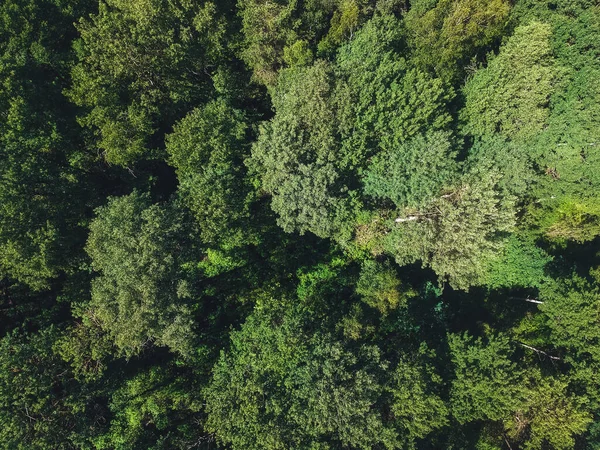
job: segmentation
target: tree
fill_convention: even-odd
[[[174,122],[193,106],[211,97],[211,68],[217,64],[225,51],[223,40],[226,31],[222,15],[228,8],[227,2],[219,2],[219,6],[210,1],[177,3],[164,0],[109,0],[100,3],[98,13],[80,21],[78,27],[81,37],[76,46],[79,62],[72,70],[73,86],[69,93],[71,99],[86,110],[80,119],[81,124],[92,129],[97,137],[97,144],[108,162],[128,166],[139,159],[150,157],[161,147],[163,134]]]
[[[87,382],[99,380],[104,374],[107,368],[108,362],[114,349],[111,341],[107,334],[101,327],[101,325],[91,313],[80,313],[82,321],[72,326],[57,339],[54,345],[54,352],[58,354],[64,362],[69,363],[72,372],[76,379]]]
[[[298,313],[291,311],[282,317],[263,310],[256,310],[247,320],[241,330],[233,333],[231,351],[223,353],[213,372],[213,378],[206,392],[208,417],[207,428],[217,434],[219,440],[236,448],[326,448],[330,445],[359,448],[371,448],[379,443],[388,447],[396,445],[396,436],[392,429],[384,424],[380,412],[374,407],[381,392],[378,375],[385,366],[376,348],[366,346],[353,353],[327,334],[318,332],[305,334]]]
[[[518,440],[525,437],[525,441],[522,446],[525,450],[542,448],[547,445],[554,449],[570,449],[575,447],[575,437],[585,432],[592,421],[590,414],[582,406],[582,400],[568,393],[568,383],[550,377],[546,377],[538,381],[537,385],[528,392],[526,404],[516,412],[516,420],[508,424],[508,433]]]
[[[389,389],[393,397],[391,408],[395,423],[399,426],[402,435],[410,446],[417,439],[423,438],[433,431],[448,425],[448,409],[445,403],[435,392],[436,387],[440,384],[441,379],[430,366],[417,364],[413,361],[401,360],[396,368],[390,375],[391,383]]]
[[[78,251],[85,233],[79,222],[85,214],[87,206],[86,198],[93,197],[88,185],[82,181],[83,175],[74,162],[79,160],[79,139],[75,136],[76,126],[73,112],[60,92],[67,86],[68,66],[72,60],[70,46],[75,33],[72,21],[91,6],[86,2],[55,2],[49,1],[5,1],[0,7],[0,108],[2,115],[0,128],[0,277],[11,277],[37,290],[47,289],[60,273],[77,265]]]
[[[282,74],[273,98],[276,115],[272,120],[262,126],[258,140],[253,147],[252,156],[255,171],[261,174],[262,187],[272,195],[272,209],[278,214],[278,224],[286,231],[312,232],[321,237],[328,237],[335,233],[348,209],[347,202],[342,199],[342,193],[346,190],[334,163],[339,156],[339,138],[336,132],[336,111],[333,104],[332,68],[326,63],[321,61],[310,67],[291,69]]]
[[[249,151],[248,140],[248,127],[243,113],[229,106],[221,100],[208,103],[205,107],[196,109],[189,114],[176,125],[173,133],[167,136],[166,144],[171,162],[176,168],[180,184],[179,188],[184,201],[197,218],[203,241],[210,244],[227,241],[229,245],[252,241],[251,233],[249,204],[252,199],[252,187],[247,177],[243,162]]]
[[[342,42],[353,35],[354,31],[358,28],[361,11],[357,0],[343,0],[339,2],[339,8],[335,10],[331,19],[331,25],[327,34],[318,44],[318,51],[323,54],[333,50]]]
[[[563,349],[565,359],[575,365],[582,364],[588,361],[600,364],[600,335],[593,325],[598,317],[598,309],[600,305],[600,293],[598,287],[579,277],[571,278],[548,284],[540,293],[540,298],[543,303],[539,305],[544,319],[545,325],[549,330],[550,334],[548,338],[550,344],[554,347]]]
[[[414,53],[414,60],[421,67],[432,69],[444,79],[455,79],[463,73],[463,67],[479,50],[484,49],[500,37],[506,24],[510,10],[510,2],[503,0],[462,0],[458,1],[446,0],[434,1],[420,0],[412,3],[410,9],[406,15],[405,22],[407,33],[407,40]]]
[[[251,153],[256,172],[261,172],[263,189],[272,194],[272,207],[279,217],[278,223],[286,231],[310,231],[321,237],[336,237],[339,241],[347,240],[362,199],[358,191],[361,171],[366,168],[368,160],[382,149],[390,154],[398,152],[398,146],[427,129],[438,130],[447,127],[451,119],[446,109],[446,102],[451,96],[444,91],[442,82],[420,71],[408,68],[397,50],[399,44],[398,21],[390,15],[375,15],[356,35],[352,41],[341,47],[334,65],[319,60],[309,67],[298,67],[281,72],[278,84],[272,95],[276,116],[260,130],[259,138]]]
[[[524,449],[542,448],[546,443],[557,449],[573,448],[574,442],[573,436],[585,432],[592,419],[580,399],[568,393],[568,384],[549,376],[544,376],[535,367],[525,371],[511,360],[512,349],[506,336],[491,336],[485,345],[481,338],[475,339],[466,335],[449,335],[449,341],[456,378],[452,383],[451,400],[452,413],[459,422],[463,422],[485,419],[500,422],[503,428],[502,436],[506,443],[507,437],[516,441]]]
[[[373,9],[368,0],[309,0],[301,2],[290,2],[284,3],[272,0],[240,0],[239,5],[244,41],[241,57],[252,70],[255,79],[271,88],[276,87],[279,71],[283,68],[309,62],[318,51],[321,55],[332,53],[341,43],[350,38],[361,22],[370,15]]]
[[[67,365],[53,350],[53,345],[59,335],[57,328],[51,327],[38,333],[27,335],[17,332],[9,334],[0,339],[0,439],[6,448],[48,450],[81,448],[89,443],[89,439],[101,431],[105,413],[94,386],[79,385],[74,379]]]
[[[483,284],[492,289],[522,287],[539,288],[549,279],[545,272],[546,267],[553,259],[550,255],[536,244],[531,236],[520,236],[516,233],[508,238],[499,258],[492,260]]]
[[[391,153],[399,146],[420,134],[446,129],[451,121],[446,105],[453,97],[453,92],[440,80],[410,66],[401,51],[403,45],[400,22],[392,14],[377,14],[355,34],[352,40],[340,48],[336,60],[338,71],[339,122],[343,150],[340,165],[359,170],[366,168],[366,162],[381,149]]]
[[[520,203],[525,203],[533,197],[536,184],[539,180],[537,171],[535,169],[535,155],[531,154],[531,145],[512,141],[496,133],[494,136],[475,140],[468,150],[467,158],[465,162],[465,169],[476,173],[482,177],[491,172],[495,171],[499,173],[498,187],[503,193],[517,197]]]
[[[600,438],[600,21],[600,6],[593,0],[4,0],[0,6],[0,448],[31,450],[303,449],[308,450],[476,449],[481,450],[599,448]]]
[[[485,343],[481,338],[476,339],[464,333],[464,335],[449,335],[448,339],[455,376],[452,385],[450,402],[452,415],[461,423],[484,419],[495,421],[502,420],[521,405],[524,399],[525,389],[523,382],[523,373],[510,358],[513,350],[505,336],[490,336]]]
[[[398,208],[411,207],[417,207],[439,194],[444,188],[452,183],[457,171],[457,165],[455,161],[456,151],[453,151],[451,142],[447,133],[435,132],[425,136],[418,136],[407,143],[388,147],[373,158],[364,178],[365,193],[376,198],[391,200]]]
[[[106,432],[96,437],[93,442],[94,448],[101,449],[130,449],[145,448],[152,449],[175,448],[187,448],[200,442],[205,438],[197,424],[201,421],[200,416],[201,404],[197,394],[198,388],[182,371],[166,364],[141,371],[128,379],[124,380],[111,395],[110,407],[113,417]]]
[[[571,20],[561,24],[553,35],[555,47],[562,49],[557,55],[562,71],[560,87],[553,95],[547,126],[534,142],[534,153],[541,173],[536,188],[536,194],[539,199],[538,207],[532,214],[546,237],[556,242],[574,241],[579,242],[589,242],[599,235],[600,200],[596,194],[599,183],[598,172],[592,168],[600,163],[600,154],[595,143],[599,137],[597,125],[599,112],[600,86],[598,79],[600,68],[595,57],[595,44],[589,41],[591,36],[600,36],[596,19],[584,14],[575,23]],[[576,44],[573,49],[565,50],[573,40]],[[570,31],[565,35],[567,26]]]
[[[395,269],[387,262],[381,263],[371,260],[367,260],[363,262],[356,288],[356,292],[361,296],[362,300],[370,306],[376,308],[383,314],[401,306],[405,306],[407,299],[415,295],[411,289],[403,286]]]
[[[495,173],[488,173],[486,179],[466,176],[462,184],[433,199],[419,209],[406,208],[396,220],[389,234],[384,237],[384,248],[402,265],[421,260],[424,266],[430,266],[442,280],[447,280],[451,286],[457,289],[467,289],[471,286],[481,284],[486,273],[488,264],[495,259],[504,242],[504,233],[511,231],[515,223],[514,198],[498,191],[496,185],[499,178]]]
[[[135,192],[129,196],[111,199],[107,205],[97,210],[97,218],[90,224],[90,235],[86,249],[92,260],[92,268],[99,274],[92,282],[91,300],[87,308],[89,312],[111,338],[119,352],[127,356],[135,355],[152,342],[187,356],[193,356],[195,339],[192,304],[195,283],[188,279],[186,268],[198,261],[200,254],[193,237],[194,228],[185,217],[182,211],[169,206],[151,205],[148,196]]]
[[[548,104],[558,77],[558,72],[550,44],[551,30],[550,25],[534,22],[528,25],[517,28],[496,57],[490,60],[487,67],[476,72],[465,86],[464,90],[466,102],[463,112],[466,122],[465,131],[479,137],[497,134],[516,141],[524,141],[542,131],[547,124],[549,112]]]

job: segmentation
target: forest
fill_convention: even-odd
[[[1,0],[0,5],[0,450],[417,450],[600,450],[600,3],[596,0]]]

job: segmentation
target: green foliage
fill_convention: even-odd
[[[520,434],[524,434],[528,437],[522,448],[529,450],[542,448],[546,445],[554,449],[572,449],[575,445],[574,436],[584,433],[587,429],[592,420],[589,414],[581,409],[581,400],[569,395],[567,389],[568,383],[545,377],[534,389],[528,392],[528,396],[523,408],[517,412],[517,419],[508,428],[509,433],[518,438]]]
[[[241,56],[253,72],[253,78],[269,87],[274,87],[277,83],[279,72],[284,66],[284,61],[288,66],[303,65],[311,60],[314,53],[332,53],[343,41],[352,37],[353,33],[372,9],[368,0],[315,0],[282,2],[275,0],[239,0],[238,4],[244,39]]]
[[[343,191],[335,165],[339,152],[338,136],[336,132],[336,116],[333,97],[332,74],[330,66],[322,61],[310,67],[291,69],[282,74],[273,98],[276,114],[273,120],[263,125],[259,139],[252,149],[253,160],[261,174],[263,188],[272,195],[272,208],[278,215],[278,224],[286,231],[310,231],[322,238],[333,234],[348,206],[340,197]]]
[[[548,105],[559,71],[555,63],[550,42],[551,30],[550,26],[539,22],[534,22],[526,26],[519,27],[501,49],[498,55],[490,61],[487,67],[478,71],[465,86],[466,105],[463,113],[467,122],[465,131],[479,137],[497,134],[518,141],[523,141],[542,131],[547,124],[549,112]]]
[[[65,79],[71,59],[69,48],[74,30],[72,22],[89,7],[88,2],[6,1],[0,7],[0,108],[2,115],[0,122],[0,277],[8,276],[28,285],[35,290],[46,289],[61,272],[71,267],[83,234],[77,223],[86,205],[87,186],[81,182],[81,174],[69,164],[77,157],[76,140],[72,134],[73,114],[61,92],[66,85]]]
[[[111,338],[119,351],[128,356],[138,353],[152,342],[188,356],[194,351],[194,327],[192,311],[189,301],[193,293],[193,286],[186,278],[185,264],[192,262],[200,256],[193,242],[193,228],[188,225],[182,211],[150,204],[148,197],[137,193],[125,197],[112,199],[107,206],[100,208],[97,212],[97,217],[90,226],[90,235],[86,249],[92,259],[92,267],[98,274],[92,284],[92,298],[88,307],[93,318]],[[184,238],[188,243],[185,248],[180,245]]]
[[[254,77],[265,84],[274,84],[277,76],[277,70],[281,64],[283,50],[286,45],[293,45],[291,41],[296,41],[296,34],[289,23],[291,18],[291,10],[293,6],[286,7],[280,3],[269,0],[264,1],[250,0],[241,0],[239,4],[240,12],[245,40],[245,47],[242,53],[242,57],[253,71]]]
[[[245,175],[243,160],[249,150],[246,140],[247,132],[246,121],[242,112],[230,107],[223,101],[216,101],[193,111],[175,126],[174,132],[167,136],[166,145],[172,163],[177,170],[181,194],[185,202],[198,220],[202,239],[206,244],[229,240],[233,243],[252,239],[248,234],[249,205],[247,199],[251,189]]]
[[[445,104],[451,96],[444,91],[442,82],[414,69],[409,70],[394,48],[398,43],[397,20],[390,16],[375,16],[358,32],[353,40],[341,48],[335,65],[319,60],[309,67],[299,67],[282,71],[272,97],[276,115],[270,122],[264,124],[252,153],[254,170],[262,175],[262,187],[272,195],[272,208],[279,216],[278,224],[286,231],[310,231],[321,237],[336,236],[343,241],[358,209],[359,195],[354,190],[360,182],[358,176],[368,158],[377,152],[379,147],[390,154],[402,153],[398,165],[417,157],[418,148],[398,152],[399,145],[429,128],[436,130],[445,128],[451,120]],[[451,170],[452,162],[448,161],[443,173]],[[440,143],[440,153],[451,150]],[[436,134],[430,140],[449,139]],[[425,146],[430,144],[418,141],[416,145]],[[379,161],[386,160],[383,154]]]
[[[510,10],[510,2],[503,0],[461,0],[457,1],[447,0],[419,0],[411,3],[411,7],[405,18],[405,25],[407,29],[407,39],[415,55],[416,63],[420,66],[433,69],[437,74],[445,78],[454,78],[463,72],[461,65],[467,63],[476,53],[480,49],[484,49],[500,36],[506,24]]]
[[[564,348],[565,358],[574,364],[590,361],[600,364],[600,334],[593,324],[597,321],[600,305],[600,293],[598,287],[580,278],[575,278],[571,280],[566,280],[558,284],[551,284],[541,291],[541,298],[544,302],[540,307],[544,318],[546,327],[550,329],[550,340],[555,347]]]
[[[420,260],[424,266],[430,266],[442,281],[448,281],[451,286],[458,289],[465,289],[482,283],[489,263],[495,259],[504,242],[503,234],[512,230],[515,222],[514,200],[510,197],[501,194],[496,187],[497,176],[491,172],[486,178],[478,179],[472,176],[464,180],[463,184],[433,199],[420,209],[405,209],[385,239],[385,249],[394,256],[399,264],[406,264]]]
[[[148,157],[148,152],[156,147],[156,138],[192,105],[207,98],[211,92],[208,69],[216,63],[224,50],[223,39],[225,30],[219,9],[228,7],[219,1],[219,8],[212,2],[176,2],[165,0],[109,0],[100,3],[98,13],[80,21],[77,27],[82,36],[76,47],[79,63],[72,68],[73,86],[70,92],[71,100],[88,111],[81,118],[81,124],[91,128],[97,137],[97,144],[108,162],[127,166],[141,158]]]
[[[82,323],[73,326],[57,340],[54,347],[54,351],[66,362],[70,363],[72,372],[77,379],[82,379],[87,381],[99,379],[106,369],[107,364],[107,360],[111,354],[113,349],[110,341],[98,322],[92,314],[82,316]]]
[[[342,271],[348,263],[343,258],[335,257],[330,261],[313,266],[303,270],[298,270],[298,285],[296,291],[299,299],[305,301],[313,299],[321,300],[325,298],[334,296],[338,287],[335,282],[342,277]]]
[[[4,0],[0,5],[0,448],[30,450],[411,449],[598,449],[600,410],[600,5],[591,0]]]
[[[520,447],[527,449],[543,448],[546,443],[552,448],[561,449],[573,448],[575,441],[573,436],[584,432],[591,422],[591,417],[582,407],[582,400],[568,393],[568,383],[541,374],[536,371],[525,372],[511,360],[512,349],[507,338],[503,336],[490,336],[485,344],[481,338],[474,339],[465,334],[464,336],[453,335],[449,336],[449,341],[456,377],[452,385],[451,397],[452,413],[459,422],[463,422],[480,419],[488,419],[502,422],[507,437],[520,443]]]
[[[61,141],[52,123],[46,126],[48,130],[40,128],[37,136],[33,136],[29,139],[23,139],[20,135],[25,129],[36,128],[35,113],[30,116],[29,106],[21,96],[10,100],[11,105],[6,110],[7,120],[3,122],[1,151],[3,156],[2,177],[0,183],[0,191],[2,212],[0,220],[1,251],[0,262],[2,271],[36,288],[46,287],[48,280],[56,276],[59,265],[57,250],[60,232],[57,228],[62,221],[57,217],[63,211],[49,202],[56,188],[52,186],[52,182],[61,178],[60,167],[48,166],[47,159],[52,159],[53,148]],[[22,186],[23,181],[31,179],[31,186]],[[67,180],[62,180],[63,187],[69,184]],[[43,154],[39,156],[32,149],[39,151]],[[43,153],[47,153],[50,158],[44,158]]]
[[[546,132],[540,136],[537,146],[540,150],[540,165],[546,175],[540,178],[538,194],[541,199],[541,227],[550,238],[557,240],[573,240],[581,242],[592,240],[598,235],[598,207],[600,201],[595,193],[600,181],[594,168],[599,162],[600,155],[595,144],[598,136],[595,125],[599,112],[596,101],[600,96],[600,87],[596,80],[597,68],[578,71],[570,75],[567,87],[555,96],[556,105],[553,109]]]
[[[284,48],[284,55],[283,57],[286,64],[291,67],[298,66],[305,66],[310,64],[313,59],[313,55],[306,41],[298,40],[293,44]]]
[[[451,398],[451,413],[461,423],[475,420],[488,419],[495,421],[503,419],[520,405],[525,395],[524,387],[521,381],[522,373],[510,359],[512,349],[507,338],[503,336],[490,336],[485,343],[481,338],[476,339],[466,334],[462,335],[449,335],[450,350],[456,378],[452,383]]]
[[[320,53],[326,53],[332,50],[347,38],[352,36],[359,24],[359,20],[360,10],[359,6],[355,0],[342,0],[338,9],[334,11],[331,21],[331,26],[326,36],[319,42],[318,47]]]
[[[451,183],[456,171],[455,155],[449,137],[446,133],[439,132],[426,136],[419,136],[408,142],[397,146],[391,146],[374,157],[364,179],[365,193],[374,197],[391,200],[397,207],[417,207],[438,194]]]
[[[53,342],[57,339],[58,331],[52,327],[39,333],[28,336],[17,333],[12,333],[0,339],[0,439],[4,448],[19,449],[62,450],[78,448],[78,444],[86,441],[88,437],[102,430],[102,413],[100,405],[95,405],[94,392],[90,387],[81,387],[75,383],[66,365],[52,350]]]
[[[581,243],[592,240],[600,234],[600,203],[596,203],[597,199],[593,199],[586,203],[582,203],[575,200],[565,200],[557,206],[552,215],[547,218],[550,224],[546,230],[546,235],[551,239],[572,240]]]
[[[520,199],[526,199],[531,195],[538,178],[534,168],[533,156],[528,145],[505,140],[501,137],[496,137],[477,140],[469,150],[466,165],[468,169],[483,176],[492,171],[497,171],[500,175],[498,182],[498,188],[505,193],[515,196]]]
[[[356,288],[356,292],[360,295],[364,302],[377,309],[383,314],[400,306],[404,306],[408,298],[416,294],[412,290],[403,286],[395,269],[390,264],[384,263],[378,263],[372,260],[367,260],[363,264]]]
[[[391,411],[397,424],[399,424],[408,442],[425,437],[434,430],[448,425],[448,409],[444,401],[433,391],[441,382],[441,378],[427,365],[419,366],[407,361],[400,361],[391,376],[392,383],[389,389],[393,396]]]
[[[127,380],[112,394],[110,408],[114,416],[109,430],[94,440],[94,449],[133,449],[143,448],[152,449],[181,448],[192,445],[202,436],[201,431],[184,423],[197,420],[201,406],[199,400],[194,397],[195,391],[183,376],[179,377],[163,368],[153,368]]]
[[[351,42],[341,47],[338,53],[337,62],[343,80],[339,88],[340,130],[343,137],[343,165],[364,168],[366,162],[380,147],[391,153],[406,141],[428,131],[444,130],[451,120],[446,103],[453,98],[453,89],[446,89],[442,81],[416,69],[411,69],[399,50],[402,44],[401,25],[397,19],[390,15],[376,15],[357,32]]]
[[[212,381],[206,392],[209,430],[216,432],[219,439],[235,448],[329,448],[329,441],[356,448],[370,448],[378,443],[388,446],[394,445],[395,437],[391,429],[385,426],[380,413],[372,407],[382,391],[376,376],[385,366],[376,349],[372,347],[364,347],[357,353],[350,352],[329,336],[321,334],[306,334],[296,316],[275,317],[267,311],[258,310],[248,318],[241,331],[232,333],[232,347],[229,353],[223,353],[215,368]]]
[[[546,266],[552,261],[552,257],[539,247],[530,239],[512,235],[508,239],[503,249],[500,257],[491,261],[488,273],[486,277],[485,285],[493,289],[521,287],[530,288],[540,288],[548,278],[545,273]]]

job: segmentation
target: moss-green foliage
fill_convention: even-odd
[[[390,384],[388,388],[393,398],[391,406],[391,411],[394,416],[394,420],[399,426],[408,443],[415,440],[426,436],[436,429],[449,425],[448,414],[448,409],[445,403],[435,392],[442,380],[432,367],[425,364],[415,364],[402,359],[393,372]]]
[[[539,200],[532,215],[547,238],[557,242],[576,241],[583,242],[593,240],[599,233],[597,212],[598,198],[596,194],[598,184],[597,171],[591,169],[598,164],[598,151],[595,143],[598,139],[597,126],[599,89],[597,79],[599,49],[596,37],[600,35],[600,26],[597,6],[588,5],[583,2],[557,2],[552,11],[544,1],[534,6],[523,2],[514,12],[514,21],[532,21],[532,14],[544,19],[545,27],[550,30],[549,43],[555,67],[559,68],[555,76],[559,81],[554,88],[545,112],[546,118],[544,129],[529,141],[530,153],[537,159],[540,175],[535,193]]]
[[[459,422],[464,423],[474,420],[487,419],[495,421],[501,420],[518,408],[525,396],[525,391],[522,382],[522,373],[514,362],[510,360],[512,349],[507,338],[503,336],[491,337],[484,343],[482,339],[476,339],[466,335],[453,335],[449,337],[450,350],[456,377],[452,384],[451,399],[451,408],[452,414]]]
[[[438,377],[425,367],[404,361],[395,368],[392,382],[386,389],[391,395],[391,410],[394,416],[386,418],[379,406],[387,397],[378,378],[388,367],[377,349],[371,346],[362,346],[352,352],[330,335],[310,331],[301,323],[298,313],[289,313],[282,316],[269,310],[255,310],[240,330],[233,333],[231,350],[221,355],[207,391],[208,426],[221,441],[229,443],[234,448],[327,448],[345,446],[356,448],[371,448],[376,445],[394,449],[403,442],[408,443],[447,423],[444,404],[434,391]]]
[[[549,111],[547,107],[556,81],[558,69],[554,60],[550,43],[551,29],[550,25],[534,22],[526,26],[518,27],[508,41],[500,49],[499,55],[490,60],[487,67],[477,72],[465,86],[466,104],[464,110],[467,132],[479,137],[483,136],[500,135],[518,141],[525,140],[540,132],[547,126]]]
[[[197,218],[202,239],[205,243],[226,242],[230,245],[252,240],[250,227],[246,225],[249,218],[249,197],[251,190],[243,162],[249,150],[246,139],[248,131],[245,118],[242,112],[229,106],[223,101],[214,101],[199,109],[195,109],[176,125],[173,133],[167,136],[166,143],[171,162],[176,169],[180,183],[180,191],[184,201]]]
[[[498,176],[493,173],[488,173],[487,178],[481,179],[471,176],[464,180],[462,184],[431,200],[422,207],[417,209],[405,208],[396,220],[390,232],[385,238],[385,249],[394,256],[399,264],[406,264],[420,260],[424,266],[430,266],[438,275],[440,280],[449,282],[454,288],[465,289],[472,285],[481,285],[488,264],[497,257],[498,253],[504,244],[504,233],[512,231],[515,223],[514,199],[507,195],[502,195],[496,186]]]
[[[497,171],[500,177],[497,184],[499,189],[505,194],[513,195],[524,201],[531,195],[535,185],[538,181],[534,167],[535,156],[531,154],[528,144],[509,141],[499,135],[495,135],[476,140],[469,149],[465,164],[467,168],[480,176],[484,176],[491,171]]]
[[[64,361],[69,363],[75,377],[87,381],[99,379],[103,374],[107,366],[107,361],[113,349],[113,345],[109,338],[107,333],[102,329],[99,322],[93,314],[82,314],[82,321],[72,327],[56,340],[53,349]]]
[[[102,421],[96,421],[102,413],[102,407],[94,397],[93,385],[81,386],[74,381],[67,365],[52,351],[52,345],[58,334],[56,328],[50,328],[27,337],[17,332],[4,336],[0,342],[1,355],[0,362],[0,439],[4,448],[49,450],[78,448],[78,444],[85,445],[88,438],[103,429]]]
[[[156,137],[161,135],[185,109],[209,96],[211,91],[208,67],[214,65],[217,56],[224,51],[222,39],[225,32],[219,9],[214,2],[174,2],[166,0],[143,0],[135,1],[112,0],[100,3],[98,13],[80,21],[78,27],[81,37],[76,46],[79,62],[73,69],[73,86],[69,94],[73,101],[87,110],[80,120],[83,125],[91,127],[97,137],[97,144],[108,162],[127,166],[139,159],[148,156],[148,152],[157,147]]]
[[[589,361],[595,364],[600,363],[600,335],[592,324],[597,320],[600,306],[600,295],[597,285],[591,284],[583,279],[577,278],[571,280],[565,280],[558,284],[551,284],[542,291],[541,299],[545,302],[540,307],[547,327],[549,328],[554,345],[559,348],[564,348],[564,358],[576,364],[578,360]]]
[[[407,299],[415,295],[410,289],[403,286],[395,270],[390,264],[380,263],[370,260],[366,260],[363,264],[356,288],[356,292],[361,296],[364,302],[384,313],[401,306],[405,306]]]
[[[361,28],[350,42],[339,49],[337,60],[342,81],[340,88],[340,110],[343,153],[344,162],[352,167],[364,168],[366,162],[380,147],[392,153],[400,145],[419,134],[445,129],[451,120],[447,110],[447,103],[453,96],[453,90],[445,87],[442,81],[410,66],[401,51],[403,45],[400,21],[390,14],[377,14]]]
[[[346,236],[357,212],[357,188],[360,181],[360,173],[368,159],[380,149],[387,151],[387,155],[400,153],[398,165],[417,158],[418,148],[398,148],[402,143],[429,128],[433,130],[445,128],[451,120],[445,105],[452,96],[444,91],[442,82],[414,69],[409,69],[394,48],[399,44],[398,21],[391,16],[377,15],[360,30],[352,41],[341,48],[335,65],[321,60],[308,67],[283,70],[272,96],[276,116],[264,125],[253,151],[253,163],[262,177],[262,187],[272,195],[272,209],[279,214],[279,223],[285,231],[310,231],[322,237]],[[417,140],[415,146],[426,146],[436,139],[442,141],[432,153],[432,164],[438,165],[438,153],[449,152],[450,158],[444,163],[452,167],[451,150],[443,141],[450,138],[446,135],[435,135],[425,143]],[[449,169],[442,168],[441,179],[449,178]],[[387,157],[384,152],[380,161]]]
[[[500,257],[491,261],[488,273],[484,284],[494,289],[505,287],[509,288],[513,287],[540,288],[548,278],[545,272],[547,265],[552,261],[552,257],[542,249],[535,245],[531,238],[524,238],[517,235],[513,235],[507,240],[506,244],[502,250]]]
[[[48,288],[52,280],[73,264],[74,252],[71,248],[81,243],[82,230],[77,227],[77,219],[86,203],[85,195],[86,187],[80,172],[69,164],[78,158],[77,139],[72,135],[75,124],[72,111],[61,92],[67,86],[66,79],[71,61],[70,42],[74,34],[73,21],[90,7],[89,2],[63,2],[56,4],[50,1],[6,1],[0,7],[0,108],[2,112],[0,129],[0,276],[9,276],[38,290]]]
[[[125,380],[119,388],[115,390],[111,398],[109,407],[114,416],[107,431],[93,440],[94,449],[130,449],[145,448],[152,449],[181,448],[192,445],[201,437],[201,430],[195,429],[192,423],[199,418],[201,407],[196,389],[191,388],[186,376],[171,367],[157,367],[141,372],[130,379]]]
[[[333,13],[329,30],[326,36],[319,42],[318,47],[319,52],[324,53],[333,50],[346,39],[351,37],[358,27],[361,12],[357,0],[343,0],[339,3],[339,7]]]
[[[262,178],[262,187],[272,195],[272,209],[279,215],[278,224],[286,231],[311,231],[321,237],[331,236],[342,219],[337,217],[348,207],[340,195],[345,189],[335,164],[339,157],[339,137],[337,129],[332,80],[332,69],[326,62],[320,62],[308,68],[290,69],[281,76],[274,98],[274,107],[277,113],[272,121],[264,125],[259,139],[253,149],[253,159]]]
[[[588,428],[593,419],[582,408],[582,399],[569,395],[568,390],[568,383],[548,377],[539,381],[539,385],[529,391],[527,400],[523,406],[517,413],[519,420],[524,420],[528,424],[524,426],[515,419],[508,427],[508,433],[517,438],[529,435],[523,445],[523,449],[532,449],[541,448],[545,445],[557,450],[574,448],[576,442],[574,436],[578,435]]]
[[[397,449],[559,450],[600,449],[600,4],[591,0],[4,0],[0,6],[0,449],[44,450]]]
[[[283,2],[275,0],[238,0],[238,7],[242,24],[243,42],[240,55],[252,70],[254,79],[270,87],[277,85],[278,71],[286,66],[294,66],[301,62],[308,63],[314,54],[332,54],[340,44],[351,38],[361,22],[373,12],[373,2],[368,0],[310,0],[301,2],[295,1]]]
[[[254,76],[263,83],[270,84],[275,82],[277,75],[277,69],[281,66],[284,48],[294,46],[299,39],[290,24],[293,5],[284,6],[283,4],[269,0],[263,1],[245,0],[239,2],[240,11],[245,41],[245,47],[242,52],[242,57],[253,70]]]
[[[451,412],[460,423],[478,419],[488,419],[501,423],[504,428],[504,437],[522,441],[522,447],[526,449],[542,448],[547,445],[554,449],[572,449],[575,443],[574,436],[587,429],[591,421],[590,415],[582,409],[581,398],[568,394],[568,383],[551,377],[543,377],[534,370],[527,372],[510,359],[514,350],[505,336],[490,336],[485,344],[481,338],[475,339],[466,335],[462,336],[452,335],[449,340],[456,377],[452,384],[451,399]]]
[[[466,65],[470,59],[476,56],[478,51],[483,50],[501,36],[507,21],[510,10],[510,2],[503,0],[461,0],[457,1],[447,0],[419,0],[411,3],[411,7],[406,16],[407,39],[415,54],[415,62],[419,65],[433,70],[444,78],[453,78],[464,72],[462,65]]]
[[[447,186],[451,184],[456,171],[455,153],[447,133],[437,132],[426,136],[419,136],[402,145],[390,146],[373,158],[364,179],[365,193],[377,198],[390,200],[398,207],[417,207],[438,194]]]
[[[185,216],[172,208],[150,204],[147,196],[134,193],[129,196],[112,199],[108,205],[98,210],[98,216],[90,226],[90,235],[86,249],[92,260],[92,268],[99,274],[92,283],[91,300],[88,308],[103,330],[110,335],[118,349],[124,354],[130,356],[139,352],[152,341],[188,356],[194,352],[193,315],[187,301],[193,295],[194,287],[186,278],[185,264],[192,262],[199,257],[198,249],[193,247],[181,248],[180,239],[193,233],[194,228],[187,224]]]

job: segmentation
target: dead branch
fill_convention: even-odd
[[[512,341],[515,343],[531,350],[535,352],[539,355],[543,355],[547,357],[552,360],[556,360],[560,361],[562,359],[561,358],[554,356],[552,356],[545,352],[536,348],[523,343],[518,341]]]
[[[544,304],[544,302],[536,299],[528,298],[530,297],[525,298],[519,297],[510,297],[510,299],[521,300],[532,303],[539,304]]]
[[[412,221],[420,219],[419,218],[419,216],[412,215],[405,218],[402,218],[400,217],[396,219],[395,220],[396,223],[400,223]]]

